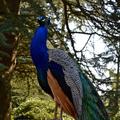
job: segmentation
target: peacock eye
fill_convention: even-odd
[[[38,20],[42,22],[44,22],[46,20],[44,16],[41,16],[37,17],[37,21]]]
[[[40,21],[45,22],[45,19],[43,19]]]

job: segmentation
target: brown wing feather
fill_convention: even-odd
[[[54,99],[60,106],[64,111],[65,112],[75,118],[76,118],[77,115],[75,110],[74,106],[68,98],[64,93],[60,86],[59,85],[57,81],[54,77],[50,71],[51,70],[48,70],[47,75],[48,83],[51,89],[54,96]]]

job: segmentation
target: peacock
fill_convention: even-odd
[[[61,110],[60,115],[60,120],[62,120],[62,113],[64,112],[69,115],[73,117],[76,120],[109,120],[109,118],[105,108],[95,88],[83,71],[79,68],[75,61],[64,51],[59,49],[49,49],[47,48],[48,28],[50,22],[49,18],[48,18],[44,16],[41,16],[37,17],[37,21],[39,24],[39,26],[36,30],[32,39],[30,48],[30,52],[33,63],[35,65],[39,84],[44,91],[52,97],[56,104],[54,118],[54,120],[58,119],[57,118],[57,110],[58,106]]]

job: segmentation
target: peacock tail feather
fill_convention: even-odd
[[[95,88],[91,82],[85,74],[81,71],[80,70],[79,76],[80,74],[80,79],[82,83],[83,90],[82,107],[82,113],[77,120],[109,120],[109,118],[104,105],[100,98],[100,97],[96,91]]]

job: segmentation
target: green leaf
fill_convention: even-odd
[[[3,64],[0,63],[0,72],[1,72],[7,69],[8,67]]]
[[[7,41],[6,43],[7,39],[3,33],[0,33],[0,47],[10,49],[14,47],[12,45],[7,43]]]

